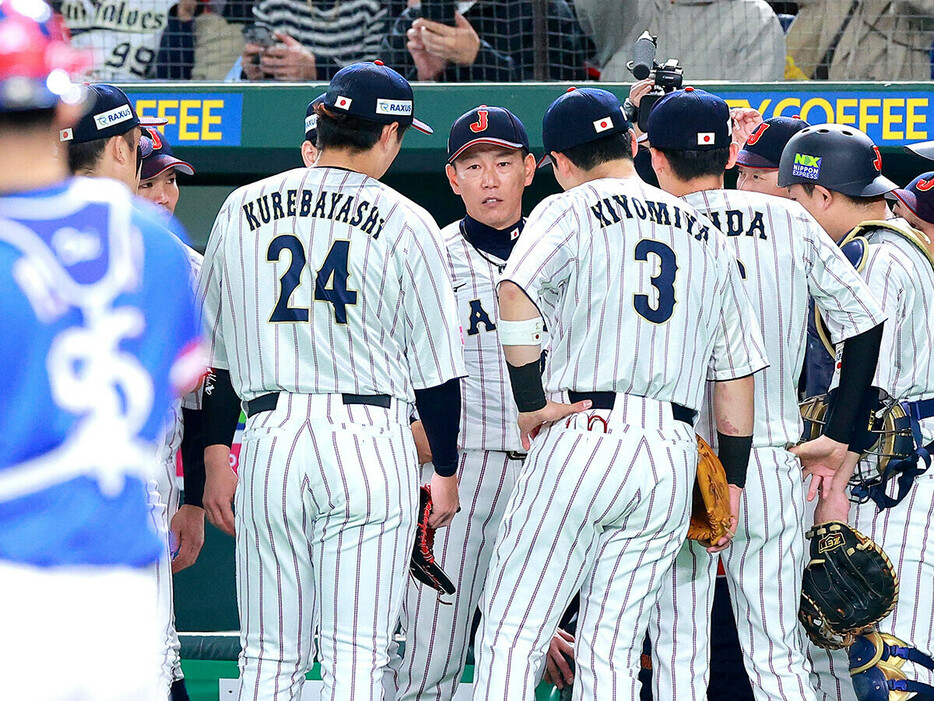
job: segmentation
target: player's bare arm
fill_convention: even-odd
[[[520,414],[518,420],[523,447],[527,450],[543,425],[590,408],[592,403],[588,400],[572,404],[564,404],[546,399],[542,385],[540,370],[541,347],[540,343],[542,320],[536,307],[519,285],[504,280],[499,287],[500,316],[500,337],[509,369],[512,386]]]
[[[752,437],[755,417],[754,404],[754,379],[752,375],[731,380],[717,382],[714,387],[713,406],[718,436],[719,456],[724,465],[729,485],[732,518],[729,532],[715,545],[708,548],[708,552],[714,553],[726,549],[736,531],[740,501],[745,483],[747,465],[752,444]]]

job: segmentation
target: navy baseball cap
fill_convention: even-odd
[[[573,147],[615,134],[629,131],[631,126],[617,97],[609,91],[597,88],[572,88],[552,102],[545,112],[542,123],[543,142],[545,154],[538,164],[539,168],[552,162],[550,156],[552,152],[562,153]]]
[[[411,86],[400,74],[379,61],[351,64],[337,72],[329,84],[323,103],[328,109],[353,115],[366,120],[384,124],[395,122],[412,126],[423,133],[432,134],[433,130],[426,124],[414,118],[414,98]]]
[[[308,104],[304,123],[305,135],[305,140],[315,143],[317,134],[317,121],[318,117],[315,108],[318,104],[323,104],[326,94],[321,94]]]
[[[511,149],[523,149],[530,151],[529,139],[524,125],[512,112],[504,108],[481,105],[458,118],[451,127],[447,145],[447,161],[451,163],[466,150],[477,144],[489,144],[498,145]]]
[[[896,189],[886,194],[886,198],[899,200],[920,219],[926,222],[934,224],[934,170],[920,174],[904,188]]]
[[[656,103],[650,114],[648,124],[648,139],[652,147],[682,151],[691,150],[709,150],[727,147],[731,144],[732,132],[730,109],[726,102],[721,98],[703,90],[688,87],[668,94]]]
[[[137,126],[161,126],[167,124],[166,119],[142,118],[138,117],[127,95],[120,89],[114,86],[105,84],[88,85],[88,94],[91,106],[74,127],[61,130],[60,141],[65,142],[84,143],[124,134]]]
[[[749,137],[746,143],[739,152],[737,158],[737,164],[751,168],[778,169],[782,153],[786,144],[796,133],[811,125],[798,117],[790,117],[780,116],[768,119],[759,124]]]
[[[149,180],[172,168],[187,175],[194,175],[194,168],[188,163],[174,156],[171,146],[167,139],[156,130],[144,130],[144,135],[141,139],[141,147],[143,151],[143,156],[141,174],[141,180]],[[147,141],[149,146],[149,151],[147,154]]]

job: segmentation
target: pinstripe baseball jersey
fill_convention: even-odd
[[[429,388],[466,374],[448,263],[437,225],[424,210],[379,181],[362,174],[339,168],[300,168],[242,187],[231,194],[218,214],[207,249],[199,285],[212,344],[212,363],[230,370],[233,387],[244,401],[272,391],[314,394],[386,394],[412,403],[415,389]]]
[[[544,200],[531,214],[502,277],[522,287],[539,308],[550,331],[550,353],[543,380],[547,391],[613,391],[678,403],[695,410],[701,405],[705,380],[730,380],[756,372],[767,365],[762,340],[732,255],[723,236],[690,205],[635,178],[594,180]]]
[[[744,286],[761,329],[770,366],[756,377],[754,446],[781,446],[798,441],[802,428],[797,399],[797,386],[804,359],[809,301],[809,295],[818,303],[835,343],[869,330],[886,319],[866,285],[837,246],[800,204],[790,200],[748,191],[709,190],[690,194],[682,198],[708,217],[722,232],[739,263]],[[712,419],[705,411],[705,420],[699,424],[699,432],[714,438]]]
[[[496,283],[506,263],[489,253],[479,251],[462,234],[462,223],[458,221],[444,228],[442,235],[451,262],[459,321],[465,333],[464,355],[468,374],[461,382],[462,400],[459,440],[460,448],[472,450],[522,451],[517,424],[518,415],[504,358],[496,330],[499,317]]]
[[[934,396],[934,283],[934,269],[922,251],[897,233],[878,228],[867,235],[870,244],[862,272],[863,278],[890,318],[884,328],[879,361],[873,383],[899,399],[924,399]],[[888,225],[911,228],[905,220],[899,218],[886,221]]]

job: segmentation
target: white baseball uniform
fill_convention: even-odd
[[[915,401],[934,397],[934,269],[923,252],[899,234],[878,228],[868,235],[869,247],[861,274],[888,316],[883,333],[878,366],[873,383],[901,401]],[[894,635],[930,655],[934,652],[934,600],[931,593],[934,580],[934,565],[928,552],[934,533],[934,472],[930,471],[916,479],[907,497],[898,505],[879,512],[872,501],[851,507],[849,523],[876,541],[891,559],[898,575],[900,586],[898,602],[893,613],[878,624],[879,631]],[[811,645],[809,650],[818,699],[856,700],[850,679],[846,651],[830,652]],[[907,665],[915,670],[907,675],[928,684],[934,683],[934,676],[919,665]],[[934,419],[921,421],[924,443],[934,439]],[[903,219],[891,219],[885,224],[905,228],[910,227]]]
[[[722,559],[727,576],[737,629],[754,695],[758,700],[815,699],[797,617],[805,557],[803,530],[806,499],[799,460],[785,448],[797,441],[803,428],[797,401],[797,386],[805,351],[809,296],[817,302],[837,343],[873,328],[886,318],[869,290],[840,249],[801,205],[787,199],[745,191],[710,190],[690,194],[682,198],[708,217],[724,233],[729,249],[739,262],[744,284],[761,329],[770,366],[756,377],[753,448],[735,536],[730,547],[719,555],[711,555],[693,540],[685,542],[654,609],[650,630],[653,646],[654,699],[706,700],[709,677],[710,619],[718,561]],[[716,431],[710,409],[711,388],[696,431],[716,448]]]
[[[475,699],[531,699],[550,640],[571,597],[581,591],[574,699],[637,699],[637,677],[649,613],[685,534],[698,453],[690,413],[700,406],[706,379],[730,380],[751,374],[765,366],[762,343],[732,255],[706,220],[689,205],[633,177],[597,179],[544,200],[532,213],[502,278],[520,286],[537,305],[550,332],[550,352],[543,379],[546,393],[567,401],[570,391],[615,394],[613,410],[595,409],[545,427],[535,439],[503,518],[481,603],[484,621],[476,648]]]
[[[409,419],[415,389],[433,387],[466,374],[448,265],[437,226],[424,210],[373,178],[346,169],[316,168],[292,170],[236,190],[221,208],[208,246],[200,284],[214,341],[214,366],[229,367],[233,387],[248,407],[236,500],[237,576],[242,648],[239,699],[297,699],[315,653],[314,629],[319,629],[318,652],[327,698],[381,699],[383,670],[401,607],[413,539],[418,470]]]
[[[518,416],[496,327],[499,319],[496,283],[507,262],[474,247],[464,233],[465,222],[459,220],[441,231],[451,261],[459,320],[465,332],[465,357],[468,374],[461,382],[459,493],[462,510],[448,527],[436,532],[434,552],[439,565],[452,579],[457,591],[443,602],[434,591],[411,581],[408,587],[401,620],[405,635],[404,656],[394,659],[396,701],[450,701],[456,691],[465,664],[473,618],[482,591],[498,528],[524,456],[517,425]],[[431,464],[423,466],[423,480],[431,477]]]
[[[95,64],[88,77],[100,81],[137,81],[150,77],[157,57],[163,33],[168,25],[170,9],[177,4],[177,0],[138,0],[132,3],[125,0],[63,0],[60,9],[72,36],[72,45],[95,51]]]
[[[180,644],[175,624],[173,575],[172,571],[173,549],[178,547],[170,535],[171,522],[179,507],[180,497],[177,481],[177,453],[181,447],[184,431],[182,408],[200,408],[200,392],[194,391],[173,402],[166,423],[165,437],[159,451],[160,466],[155,479],[149,482],[148,491],[153,526],[162,539],[164,548],[156,569],[159,612],[163,649],[160,683],[168,692],[173,682],[183,678],[180,655]],[[186,246],[192,277],[193,290],[197,292],[197,279],[203,259],[200,253]]]

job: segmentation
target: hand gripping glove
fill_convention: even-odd
[[[874,541],[842,522],[832,521],[811,528],[806,535],[810,542],[810,560],[804,572],[799,618],[812,642],[827,649],[837,649],[849,646],[858,634],[883,619],[893,610],[898,598],[898,579],[891,561]]]
[[[688,537],[707,547],[714,545],[726,535],[731,522],[730,494],[726,474],[720,460],[706,441],[698,436],[699,459],[693,493],[693,502]]]
[[[435,560],[433,549],[435,529],[429,526],[428,522],[432,506],[430,485],[423,485],[420,489],[420,501],[417,514],[416,535],[410,565],[410,573],[418,581],[434,589],[443,594],[453,594],[456,590],[452,582],[438,565]]]

